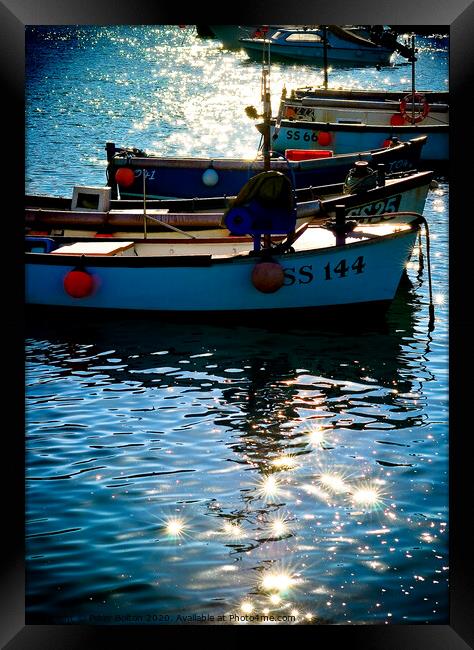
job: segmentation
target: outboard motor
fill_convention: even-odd
[[[259,251],[261,247],[261,235],[284,234],[289,235],[295,231],[296,223],[296,207],[293,190],[290,180],[285,174],[275,171],[265,171],[251,178],[242,189],[234,201],[233,206],[224,214],[223,223],[230,232],[235,235],[252,235],[254,242],[254,250]]]

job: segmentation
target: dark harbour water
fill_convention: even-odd
[[[448,622],[448,181],[441,178],[439,188],[429,193],[425,214],[430,225],[436,321],[434,332],[428,332],[428,293],[426,269],[420,274],[417,252],[406,271],[408,275],[385,319],[367,322],[354,315],[330,326],[300,318],[295,323],[224,323],[176,322],[153,317],[48,314],[28,311],[26,350],[26,610],[28,623],[185,623],[184,616],[205,616],[210,623],[239,623],[236,617],[273,616],[283,623],[384,624]],[[105,179],[105,140],[172,154],[244,155],[256,149],[258,136],[242,111],[246,104],[259,102],[260,68],[241,52],[228,52],[179,28],[125,27],[47,27],[27,31],[27,192],[69,195],[74,184],[102,184]],[[447,39],[420,38],[419,86],[436,90],[447,88]],[[333,71],[334,84],[399,88],[410,75],[406,65],[388,68]],[[272,72],[272,88],[277,98],[284,79],[288,87],[307,84],[310,73],[317,82],[321,72],[303,65],[278,64]]]

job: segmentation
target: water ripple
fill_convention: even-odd
[[[426,209],[432,235],[436,328],[428,332],[428,280],[413,267],[384,321],[363,326],[354,318],[329,330],[304,321],[253,326],[166,322],[159,318],[84,316],[47,318],[38,314],[26,321],[27,612],[34,622],[114,623],[116,615],[137,623],[173,623],[175,616],[203,611],[225,615],[267,611],[282,615],[298,609],[297,623],[443,623],[447,622],[448,536],[448,390],[447,215],[449,184],[442,178],[438,189],[429,192]],[[244,114],[243,106],[260,102],[260,66],[249,61],[244,53],[223,50],[216,41],[199,41],[191,31],[165,26],[28,27],[26,184],[29,192],[68,195],[79,180],[85,185],[103,185],[105,176],[104,142],[113,137],[120,143],[169,154],[254,156],[259,136]],[[408,69],[399,59],[390,69],[355,71],[345,67],[330,72],[334,85],[397,88],[410,85]],[[421,39],[417,71],[419,87],[446,89],[448,49],[436,38]],[[320,82],[321,70],[306,65],[275,64],[271,74],[274,105],[282,88]],[[59,161],[53,171],[44,161]]]

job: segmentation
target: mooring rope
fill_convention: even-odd
[[[379,216],[391,216],[393,219],[395,215],[401,215],[415,216],[418,218],[419,222],[423,224],[425,228],[426,240],[426,252],[428,276],[429,298],[429,323],[428,327],[430,332],[434,330],[434,325],[435,319],[432,286],[431,266],[430,257],[430,237],[428,224],[426,218],[422,215],[418,213],[410,211],[401,211],[396,213],[388,213]],[[419,256],[419,272],[423,269],[423,258],[420,251]],[[420,232],[420,236],[419,243],[421,252],[421,231]],[[358,217],[352,217],[356,219]]]
[[[433,331],[435,318],[434,313],[434,307],[432,289],[431,265],[430,260],[430,237],[428,224],[426,218],[420,214],[420,221],[424,224],[426,237],[426,246],[427,266],[428,274],[429,296],[429,331]]]

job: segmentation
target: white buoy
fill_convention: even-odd
[[[208,168],[202,175],[202,181],[206,186],[210,187],[214,186],[218,183],[219,179],[218,173],[212,168]]]

